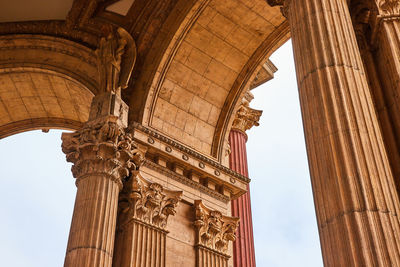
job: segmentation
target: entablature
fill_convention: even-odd
[[[155,130],[137,123],[133,123],[130,130],[135,140],[145,146],[147,150],[146,155],[146,160],[144,165],[150,168],[155,169],[180,182],[195,188],[213,197],[227,202],[240,196],[247,191],[247,185],[250,181],[250,179],[224,166],[215,160],[196,151],[161,134]]]

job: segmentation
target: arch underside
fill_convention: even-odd
[[[153,72],[149,77],[147,84],[143,80],[147,77],[143,77],[138,84],[141,88],[145,83],[148,89],[142,118],[141,123],[162,132],[168,136],[185,144],[208,156],[224,161],[224,144],[229,133],[233,118],[243,95],[249,88],[252,82],[271,54],[280,46],[289,39],[289,27],[277,8],[272,8],[267,5],[266,1],[260,0],[223,1],[211,0],[209,1],[198,1],[192,6],[174,34]]]
[[[88,118],[90,104],[93,94],[81,84],[67,76],[52,71],[34,68],[20,67],[0,70],[0,138],[29,130],[38,129],[58,128],[63,129],[78,129]]]
[[[129,87],[123,93],[123,97],[130,107],[130,120],[135,121],[226,165],[224,149],[234,116],[243,96],[263,69],[270,55],[290,37],[288,25],[278,8],[272,8],[263,0],[201,0],[149,1],[144,4],[133,1],[131,7],[114,13],[107,7],[116,1],[107,1],[97,7],[93,4],[87,9],[77,12],[88,0],[75,0],[65,21],[10,22],[0,23],[0,83],[0,138],[11,134],[29,129],[56,127],[71,129],[79,127],[87,119],[91,98],[96,94],[99,80],[94,50],[100,37],[100,28],[106,21],[127,29],[135,39],[138,49],[138,56]],[[67,25],[76,25],[73,29]]]

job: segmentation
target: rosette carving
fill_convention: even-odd
[[[224,216],[221,212],[209,209],[210,208],[205,207],[201,200],[195,200],[195,220],[194,225],[196,229],[197,239],[197,245],[200,245],[223,254],[227,254],[228,246],[230,241],[235,241],[236,237],[235,233],[239,223],[239,218],[233,217]]]
[[[165,189],[164,187],[157,183],[153,183],[143,178],[138,171],[133,171],[131,176],[124,184],[124,188],[120,194],[119,207],[120,225],[123,225],[134,219],[141,222],[164,230],[167,224],[168,217],[176,214],[176,208],[181,198],[183,191],[173,191]]]
[[[95,120],[85,124],[82,129],[71,133],[63,133],[62,138],[62,150],[66,155],[67,161],[74,164],[71,169],[73,176],[79,180],[84,178],[88,175],[97,174],[105,175],[121,185],[120,186],[122,189],[122,183],[121,179],[127,177],[131,170],[137,170],[145,158],[143,154],[138,148],[133,140],[131,135],[126,133],[120,125],[116,116],[109,116],[101,120]]]

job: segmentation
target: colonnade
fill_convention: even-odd
[[[280,5],[290,24],[307,149],[323,257],[325,266],[400,266],[400,234],[398,185],[400,178],[399,156],[400,146],[400,102],[400,2],[391,0],[348,1],[344,0],[267,0],[271,6]],[[80,131],[63,135],[63,150],[67,155],[67,160],[74,163],[72,171],[77,180],[78,189],[65,262],[65,266],[112,266],[119,194],[124,179],[129,179],[131,173],[137,171],[143,159],[143,155],[129,134],[125,133],[127,107],[120,98],[119,81],[110,83],[112,88],[97,96],[93,102],[89,120]],[[134,227],[143,225],[141,219],[136,218],[131,223]],[[206,209],[199,204],[198,221],[205,216],[200,212]],[[229,226],[229,240],[235,240],[231,235],[233,227]],[[150,185],[142,185],[141,190],[149,190]],[[138,193],[135,183],[131,192]],[[122,243],[135,244],[122,238]],[[221,262],[226,266],[226,260],[221,255]],[[198,236],[199,248],[204,246]],[[153,193],[162,191],[151,187]],[[213,246],[207,250],[216,253]],[[157,232],[164,233],[162,227]]]

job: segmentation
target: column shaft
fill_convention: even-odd
[[[237,199],[232,201],[232,216],[240,218],[240,223],[238,229],[236,241],[234,243],[234,266],[239,267],[252,267],[256,266],[255,261],[255,254],[253,232],[251,207],[249,185],[246,193]],[[246,147],[247,135],[240,130],[232,129],[229,136],[229,140],[231,148],[231,153],[229,158],[230,162],[230,168],[235,171],[245,176],[248,176],[247,154]]]
[[[288,8],[287,12],[291,30],[299,91],[316,211],[325,266],[400,266],[399,243],[400,232],[398,217],[399,203],[376,115],[349,14],[346,0],[287,0]]]
[[[93,175],[80,180],[77,186],[77,193],[67,250],[64,266],[72,266],[76,267],[83,266],[111,266],[112,262],[112,255],[114,244],[114,240],[117,210],[119,188],[118,184],[110,179]]]
[[[383,18],[380,25],[376,42],[377,49],[374,53],[375,60],[379,76],[382,86],[381,90],[385,100],[385,109],[377,112],[384,112],[388,113],[390,126],[385,127],[385,124],[382,128],[387,146],[392,167],[395,177],[400,177],[400,166],[399,162],[400,155],[399,150],[400,152],[400,15],[398,14],[391,18]],[[400,178],[396,178],[396,183],[399,193],[400,191]]]

